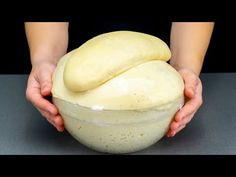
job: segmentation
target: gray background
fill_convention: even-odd
[[[165,137],[154,145],[142,151],[132,154],[180,154],[236,154],[236,115],[236,73],[203,73],[201,77],[203,84],[203,96],[204,102],[192,121],[187,126],[187,127],[173,138],[167,138]],[[0,96],[0,154],[51,154],[55,155],[66,154],[103,154],[94,151],[82,145],[69,135],[66,131],[62,133],[57,132],[39,113],[25,98],[25,92],[28,75],[0,75],[0,84],[1,82]]]

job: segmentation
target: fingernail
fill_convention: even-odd
[[[171,134],[172,137],[175,136],[176,132],[174,130]]]
[[[64,128],[60,127],[59,127],[56,129],[60,132],[63,132]]]
[[[48,90],[48,86],[46,85],[44,86],[43,87],[43,91],[47,91]]]

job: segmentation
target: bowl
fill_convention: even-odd
[[[53,102],[57,107],[64,121],[66,130],[76,139],[81,143],[88,147],[100,152],[117,153],[129,153],[139,151],[152,145],[161,139],[166,133],[175,114],[184,105],[184,84],[182,78],[176,70],[166,62],[171,56],[168,46],[158,38],[142,33],[126,31],[117,31],[103,34],[91,39],[77,49],[73,50],[62,57],[59,62],[53,75],[53,85],[52,90]]]
[[[54,97],[53,100],[54,104],[59,108],[61,116],[63,117],[65,128],[74,138],[84,145],[96,151],[119,154],[122,153],[130,153],[142,150],[156,143],[164,136],[175,113],[183,104],[183,97],[180,97],[167,105],[145,110],[136,110],[132,111],[126,110],[95,110],[80,106]]]

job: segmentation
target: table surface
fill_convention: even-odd
[[[158,142],[145,150],[131,154],[157,154],[172,155],[176,154],[180,155],[197,154],[205,155],[212,154],[236,154],[236,102],[236,73],[205,73],[200,76],[203,83],[203,98],[204,102],[202,106],[196,114],[194,118],[187,126],[187,127],[173,138],[163,138]],[[74,139],[68,132],[60,133],[55,130],[40,114],[25,98],[25,93],[28,75],[0,75],[0,81],[1,85],[0,94],[0,154],[11,154],[46,155],[50,154],[54,155],[79,154],[77,155],[94,154],[103,154],[92,150],[84,146]]]

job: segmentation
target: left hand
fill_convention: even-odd
[[[174,136],[186,126],[192,119],[194,115],[202,104],[202,84],[200,79],[197,74],[195,74],[192,70],[183,68],[185,69],[179,69],[178,71],[182,77],[184,81],[185,86],[184,87],[185,103],[183,107],[176,113],[174,118],[169,127],[169,129],[167,133],[167,137],[172,137]]]
[[[27,100],[31,102],[38,110],[42,115],[42,116],[46,118],[48,122],[49,122],[60,132],[64,131],[64,123],[62,118],[60,115],[58,110],[55,105],[45,98],[51,95],[52,83],[52,75],[56,67],[56,65],[50,62],[46,61],[43,62],[39,62],[33,66],[29,76],[28,81],[26,92],[26,96]]]

